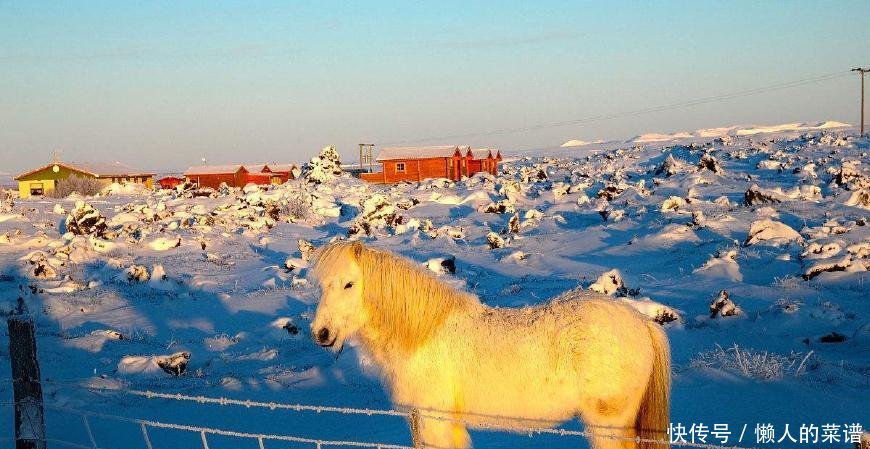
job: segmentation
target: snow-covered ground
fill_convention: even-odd
[[[11,314],[21,298],[36,320],[45,399],[50,404],[117,415],[249,432],[409,444],[408,428],[400,418],[273,410],[139,397],[122,392],[136,390],[281,402],[387,409],[391,406],[369,364],[360,365],[352,347],[337,358],[311,342],[307,330],[318,296],[306,275],[310,243],[317,247],[337,238],[354,238],[404,255],[432,268],[447,282],[477,293],[486,304],[511,308],[537,303],[576,287],[614,294],[664,323],[671,341],[674,366],[672,421],[683,425],[727,423],[735,439],[747,423],[742,446],[757,446],[753,431],[757,423],[773,423],[779,437],[786,423],[795,437],[800,424],[867,424],[870,397],[870,138],[858,139],[853,128],[806,129],[805,125],[741,133],[739,128],[722,128],[716,133],[693,133],[562,149],[509,160],[498,178],[483,174],[456,183],[445,180],[381,187],[321,170],[318,185],[301,180],[265,190],[183,193],[116,190],[116,194],[90,198],[20,201],[0,204],[0,314]],[[482,431],[471,434],[476,447],[577,447],[576,438],[519,435]],[[145,447],[139,426],[91,417],[90,425],[100,448]],[[81,418],[53,409],[47,411],[48,435],[90,445]],[[200,436],[188,431],[149,429],[153,447],[199,447]],[[209,436],[209,447],[256,447],[256,441]],[[0,379],[10,379],[6,334],[0,344]],[[0,380],[0,401],[11,400],[11,383]],[[0,408],[0,422],[12,423],[9,405]],[[807,447],[787,441],[769,447]],[[11,426],[3,425],[0,437],[11,436]],[[442,261],[455,257],[455,273]]]

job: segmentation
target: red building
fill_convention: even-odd
[[[161,189],[173,189],[186,181],[182,178],[172,176],[168,176],[160,179],[158,183]]]
[[[222,182],[231,187],[244,187],[249,181],[249,172],[242,164],[234,164],[232,165],[208,166],[194,166],[187,169],[184,173],[185,178],[199,187],[219,188]]]
[[[404,181],[420,181],[427,178],[445,178],[456,180],[482,172],[498,174],[498,162],[502,160],[499,150],[481,149],[475,149],[450,145],[452,146],[407,147],[383,148],[375,160],[382,164],[382,171],[373,173],[361,173],[361,179],[372,182],[389,183]]]
[[[270,180],[271,184],[282,184],[295,178],[294,172],[298,170],[297,166],[293,164],[277,164],[272,163],[268,164],[263,164],[261,169],[259,171],[270,174]]]

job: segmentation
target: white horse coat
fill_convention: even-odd
[[[354,243],[333,243],[322,250],[313,271],[324,292],[311,329],[317,343],[339,350],[347,338],[357,338],[381,369],[394,403],[412,412],[411,425],[416,447],[463,448],[470,446],[466,425],[517,430],[554,425],[579,415],[596,449],[666,447],[670,384],[670,364],[668,340],[661,327],[629,306],[608,298],[570,293],[542,306],[517,309],[490,308],[469,293],[456,291],[404,259]]]

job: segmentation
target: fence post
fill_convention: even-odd
[[[10,359],[12,371],[13,390],[15,409],[15,429],[16,449],[45,449],[46,445],[42,391],[40,381],[40,376],[33,322],[28,318],[20,316],[14,316],[7,320],[9,339]]]

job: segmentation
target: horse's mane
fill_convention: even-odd
[[[321,250],[314,269],[315,275],[341,269],[347,260],[343,257],[354,258],[363,272],[364,280],[364,303],[370,318],[370,323],[381,344],[394,345],[406,351],[411,351],[428,339],[444,321],[450,313],[461,307],[479,304],[479,300],[472,294],[455,290],[408,260],[390,253],[369,248],[359,243],[338,242],[328,245]]]

